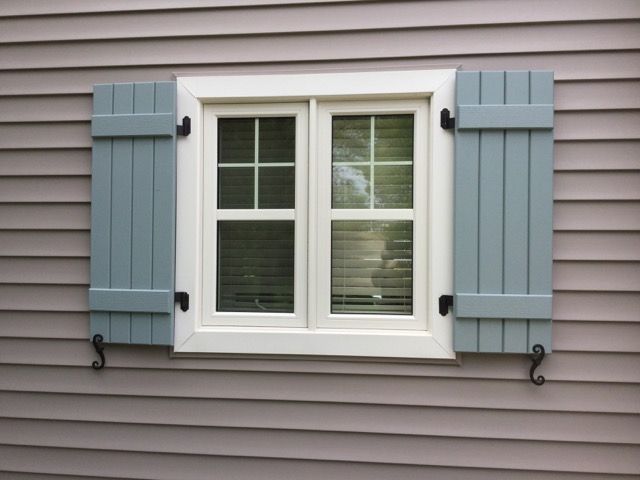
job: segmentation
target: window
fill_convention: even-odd
[[[178,179],[176,289],[192,292],[192,307],[186,313],[176,309],[175,351],[196,352],[435,358],[453,358],[451,319],[438,315],[438,296],[451,291],[453,135],[436,126],[441,108],[453,109],[454,70],[410,71],[215,77],[183,77],[178,79],[178,115],[192,117],[192,134],[178,142]]]

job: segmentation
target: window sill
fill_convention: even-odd
[[[322,329],[313,331],[299,328],[268,328],[256,329],[237,327],[201,327],[182,342],[176,345],[174,351],[178,353],[213,353],[236,354],[291,355],[404,358],[456,359],[455,352],[447,350],[429,332],[409,331]]]

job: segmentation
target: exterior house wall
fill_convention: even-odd
[[[640,471],[640,30],[640,3],[634,0],[448,1],[403,2],[235,0],[140,0],[101,2],[31,0],[0,3],[0,478],[23,479],[85,478],[224,479],[425,479],[633,479]],[[415,67],[465,69],[554,69],[556,87],[553,350],[539,370],[548,380],[541,388],[528,382],[529,359],[521,355],[463,354],[459,365],[412,362],[343,361],[339,359],[254,357],[172,358],[168,348],[106,345],[108,367],[99,373],[88,367],[96,355],[88,339],[91,90],[94,83],[169,80],[177,73],[250,73]]]

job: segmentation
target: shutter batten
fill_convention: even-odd
[[[553,105],[459,105],[457,111],[458,124],[457,126],[458,130],[473,129],[525,129],[529,130],[536,129],[549,129],[553,128]]]
[[[174,82],[95,85],[94,92],[92,179],[91,283],[90,293],[91,335],[101,334],[106,342],[168,345],[173,343],[173,312],[175,249],[175,138],[176,87]]]
[[[160,313],[170,313],[174,306],[174,302],[172,292],[167,290],[118,289],[89,289],[89,306],[92,311],[131,312]]]
[[[454,331],[454,349],[461,352],[531,352],[534,344],[541,343],[548,353],[551,349],[551,275],[553,136],[553,74],[549,72],[458,72],[457,77],[457,109],[455,141],[455,178],[454,313],[456,317]]]
[[[92,135],[94,138],[101,137],[129,137],[152,136],[165,136],[169,137],[173,136],[176,128],[173,114],[159,113],[155,114],[146,114],[92,115]]]
[[[521,295],[499,294],[456,294],[454,302],[456,309],[457,318],[474,317],[490,318],[529,319],[548,319],[551,315],[551,295]]]

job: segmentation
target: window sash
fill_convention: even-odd
[[[203,204],[202,253],[202,325],[218,326],[269,327],[307,327],[306,299],[307,253],[306,249],[307,237],[306,218],[307,214],[308,116],[308,103],[273,104],[221,105],[205,105],[204,110],[204,122],[202,180]],[[295,221],[294,268],[294,304],[293,313],[259,312],[239,312],[217,311],[217,286],[218,221],[245,221],[264,222],[281,220]],[[258,118],[295,116],[296,133],[295,153],[295,209],[259,209],[256,200],[252,209],[218,209],[218,170],[236,166],[255,170],[255,162],[238,164],[230,163],[218,164],[218,118]],[[259,163],[259,168],[282,167],[283,163]],[[259,194],[255,190],[254,199]]]
[[[325,328],[337,329],[426,330],[428,325],[426,300],[427,284],[427,253],[429,246],[427,240],[427,197],[428,173],[427,128],[428,100],[416,100],[318,102],[318,154],[315,166],[317,183],[317,230],[310,236],[317,236],[317,262],[310,267],[317,277],[315,291],[309,291],[310,297],[315,295],[317,317],[315,325],[319,330]],[[412,314],[345,314],[331,313],[331,222],[336,220],[409,220],[413,222],[413,297]],[[382,115],[387,114],[414,114],[413,171],[413,209],[375,209],[354,208],[350,209],[332,208],[332,115]]]

